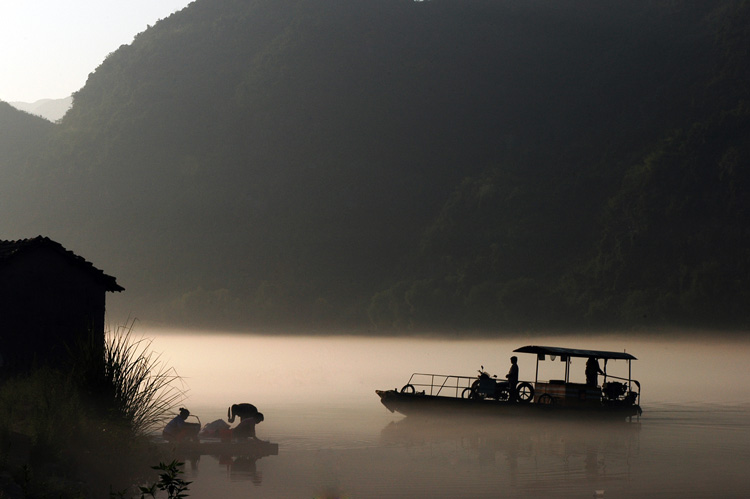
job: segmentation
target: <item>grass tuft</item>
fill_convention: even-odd
[[[114,333],[108,334],[105,343],[103,381],[112,391],[111,400],[115,414],[129,423],[134,434],[142,436],[148,434],[164,424],[173,410],[184,398],[185,391],[181,379],[173,368],[166,366],[161,359],[161,355],[151,351],[152,339],[133,337],[133,323],[127,326],[120,326]]]

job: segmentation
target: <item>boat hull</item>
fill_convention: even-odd
[[[397,412],[406,416],[415,415],[451,416],[464,414],[469,415],[515,417],[525,418],[532,417],[546,417],[579,419],[596,418],[618,420],[639,416],[641,412],[640,406],[633,404],[612,404],[592,403],[568,406],[479,399],[427,395],[419,393],[403,393],[396,390],[375,390],[382,403],[390,412]]]

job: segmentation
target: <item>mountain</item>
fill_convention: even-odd
[[[18,191],[19,187],[24,184],[24,177],[26,169],[39,162],[39,153],[45,148],[54,128],[53,124],[44,119],[19,110],[5,102],[0,101],[0,202],[3,208],[3,213],[11,214],[11,197],[25,194]]]
[[[47,121],[31,114],[19,110],[6,102],[0,101],[0,150],[2,154],[1,158],[13,157],[13,163],[16,164],[27,158],[32,151],[41,145],[36,141],[48,135],[53,130],[53,125]],[[5,166],[10,166],[10,160]]]
[[[400,0],[197,0],[112,53],[74,96],[73,107],[53,129],[27,130],[28,141],[42,145],[12,164],[21,174],[8,190],[9,217],[0,222],[4,239],[46,234],[117,277],[127,291],[110,302],[110,312],[190,326],[312,330],[501,329],[698,324],[740,328],[749,319],[741,305],[747,293],[745,190],[747,71],[744,62],[748,8],[745,2],[601,1],[433,0],[425,3]],[[740,276],[724,288],[727,272]]]
[[[44,99],[38,100],[32,103],[22,102],[8,102],[15,108],[46,119],[52,122],[58,121],[65,115],[72,105],[72,96],[59,99]]]

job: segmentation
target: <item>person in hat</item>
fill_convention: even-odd
[[[195,438],[200,430],[200,424],[194,423],[189,423],[186,421],[190,414],[189,410],[185,408],[179,408],[179,414],[170,421],[165,427],[162,434],[163,438],[170,442],[178,442],[186,439]]]

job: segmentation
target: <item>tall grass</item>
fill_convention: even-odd
[[[106,333],[103,350],[98,349],[94,340],[89,340],[89,345],[80,352],[77,364],[83,386],[97,406],[110,421],[126,425],[135,436],[145,436],[164,424],[173,410],[184,398],[185,390],[181,379],[174,369],[166,365],[161,359],[161,355],[151,350],[152,340],[142,337],[138,338],[133,334],[134,321]]]

